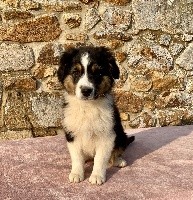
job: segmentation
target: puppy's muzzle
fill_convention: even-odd
[[[87,98],[90,97],[93,92],[93,88],[84,86],[85,87],[81,87],[81,92],[83,96]]]

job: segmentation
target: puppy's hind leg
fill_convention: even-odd
[[[109,163],[109,167],[111,167],[111,166],[123,168],[124,167],[128,164],[127,163],[121,156],[123,152],[124,151],[120,148],[118,149],[114,149],[111,155],[111,157]]]
[[[113,166],[122,168],[126,166],[127,164],[126,159],[125,161],[122,157],[122,155],[124,151],[125,147],[123,148],[119,147],[119,148],[114,149],[111,155],[110,161],[109,162],[109,166]],[[135,140],[135,137],[133,136],[129,137],[128,137],[126,141],[127,144],[125,145],[127,146]]]

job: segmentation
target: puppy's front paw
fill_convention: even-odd
[[[103,184],[106,180],[106,177],[104,176],[95,175],[91,175],[89,179],[89,181],[91,184],[95,184],[99,185]]]
[[[69,175],[69,179],[71,183],[78,183],[84,180],[84,176],[79,174],[71,173]]]

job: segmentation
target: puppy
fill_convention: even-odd
[[[115,106],[111,91],[114,84],[114,79],[119,79],[119,69],[111,52],[105,47],[89,47],[72,48],[63,53],[60,59],[60,65],[57,73],[59,81],[62,83],[67,93],[66,96],[66,105],[64,111],[64,116],[63,125],[66,133],[67,145],[71,156],[72,168],[69,177],[70,182],[79,182],[84,180],[84,164],[87,160],[94,159],[94,164],[92,173],[89,179],[89,182],[100,185],[104,183],[106,179],[106,170],[109,163],[113,166],[122,167],[126,166],[126,161],[121,156],[124,151],[129,144],[134,141],[134,136],[130,137],[127,137],[122,127],[119,113],[117,107]]]

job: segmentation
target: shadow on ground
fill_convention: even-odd
[[[128,147],[125,152],[123,157],[127,162],[128,166],[132,165],[135,161],[167,145],[181,137],[183,137],[189,135],[192,131],[192,126],[172,126],[170,127],[162,127],[142,129],[132,129],[126,130],[126,132],[130,137],[130,135],[134,135],[135,137],[135,141],[131,144]],[[115,173],[121,169],[119,168],[114,167],[108,170],[107,179],[110,179],[113,175]]]

